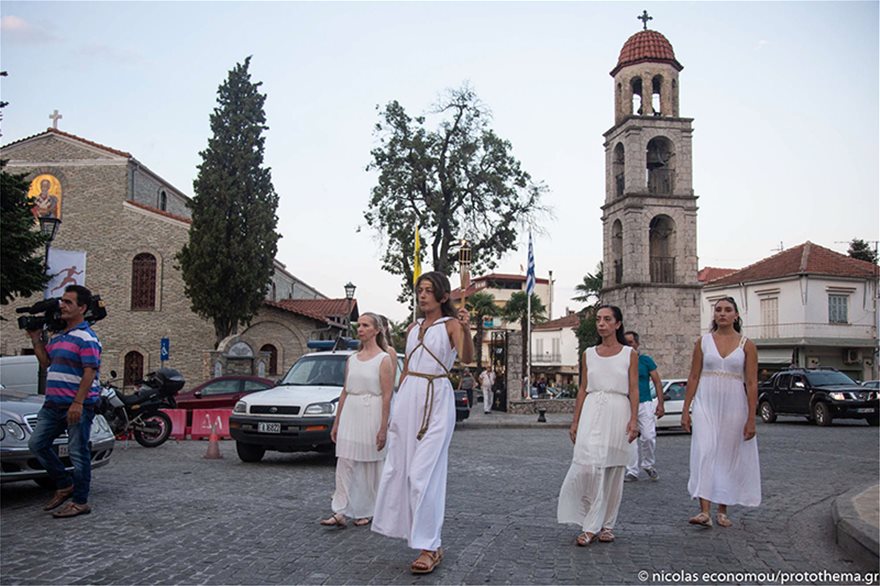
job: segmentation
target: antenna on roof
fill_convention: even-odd
[[[777,252],[782,252],[784,249],[783,241],[780,241],[779,244],[778,248],[772,248],[769,250]]]

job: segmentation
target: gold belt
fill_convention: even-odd
[[[426,393],[425,406],[421,426],[417,436],[417,442],[422,439],[427,431],[432,413],[433,408],[434,390],[434,381],[438,379],[449,379],[448,374],[433,375],[409,371],[406,375],[426,379],[428,382]]]

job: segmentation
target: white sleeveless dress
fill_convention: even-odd
[[[365,361],[360,361],[355,353],[348,358],[345,388],[346,398],[339,419],[336,448],[337,463],[336,470],[336,485],[331,504],[332,512],[355,518],[364,518],[373,516],[385,452],[376,449],[376,437],[381,423],[382,399],[380,380],[380,369],[382,362],[389,355],[380,351],[376,356]]]
[[[758,506],[761,502],[761,481],[757,437],[747,441],[743,439],[743,430],[748,417],[755,417],[749,411],[744,382],[745,355],[744,348],[746,337],[742,337],[739,345],[728,357],[721,357],[711,334],[705,334],[701,340],[703,359],[702,371],[692,410],[692,433],[688,490],[692,498],[702,498],[718,504],[731,505]]]
[[[599,356],[594,346],[585,351],[587,370],[587,395],[581,411],[571,465],[560,490],[557,514],[558,522],[581,525],[583,531],[596,534],[603,528],[614,528],[622,496],[625,468],[629,459],[629,446],[626,429],[631,416],[631,406],[629,398],[629,371],[632,349],[625,345],[618,354],[608,357]]]
[[[441,544],[441,533],[445,511],[448,450],[455,424],[454,394],[448,374],[456,358],[456,351],[452,348],[445,324],[450,318],[441,318],[425,329],[423,340],[418,339],[423,319],[409,332],[406,349],[408,375],[401,381],[392,406],[387,445],[387,456],[381,480],[372,527],[372,531],[391,537],[406,539],[409,546],[415,549],[437,550]]]

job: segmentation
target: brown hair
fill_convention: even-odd
[[[441,303],[441,312],[443,316],[450,317],[455,317],[456,311],[451,300],[451,286],[447,276],[440,272],[433,271],[422,274],[418,279],[415,286],[418,291],[419,284],[426,280],[430,282],[433,287],[435,300]],[[448,296],[445,302],[441,301],[444,295]]]

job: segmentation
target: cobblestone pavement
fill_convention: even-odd
[[[58,521],[39,509],[51,494],[28,482],[5,485],[0,492],[0,584],[489,584],[678,583],[690,580],[661,572],[864,571],[833,543],[830,510],[832,498],[859,485],[875,482],[878,476],[878,431],[860,422],[845,422],[823,429],[793,418],[770,425],[758,424],[764,500],[758,509],[731,508],[734,529],[696,529],[685,522],[697,510],[686,494],[689,435],[662,435],[658,440],[659,482],[644,480],[626,485],[615,543],[575,547],[576,528],[556,524],[556,496],[570,461],[571,445],[564,429],[517,429],[464,427],[455,433],[451,447],[447,513],[444,535],[445,560],[434,574],[420,577],[409,574],[408,567],[415,554],[403,542],[379,536],[363,528],[325,529],[316,520],[328,513],[334,478],[333,459],[313,454],[268,454],[260,465],[239,462],[232,442],[221,442],[222,460],[203,460],[207,442],[171,442],[157,449],[118,445],[110,465],[93,473],[92,515]],[[640,570],[648,571],[647,581],[639,579]],[[757,582],[742,576],[737,582]]]

